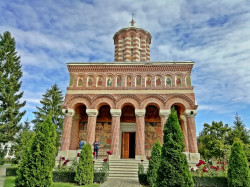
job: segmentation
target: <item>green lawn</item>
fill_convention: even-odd
[[[6,177],[5,184],[4,182],[4,187],[14,187],[15,185],[15,177]],[[52,187],[76,187],[77,185],[69,183],[53,183]],[[84,187],[98,187],[101,185],[99,184],[93,184],[89,185],[85,185]]]

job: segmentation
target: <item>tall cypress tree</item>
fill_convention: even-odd
[[[52,182],[52,171],[55,165],[55,159],[56,149],[55,145],[56,137],[55,126],[52,122],[50,116],[41,123],[41,124],[37,125],[36,133],[33,139],[28,144],[27,148],[24,153],[20,166],[17,172],[16,186],[21,187],[47,186],[51,186]]]
[[[20,56],[18,56],[15,47],[15,39],[12,37],[10,32],[6,31],[3,35],[0,35],[0,142],[5,143],[14,139],[15,134],[19,131],[19,124],[26,111],[21,111],[21,108],[25,106],[26,101],[20,102],[21,97],[22,99],[23,94],[20,90],[22,82],[20,80],[22,76],[21,66],[20,61]]]
[[[57,136],[56,146],[58,147],[60,144],[60,138],[62,133],[63,123],[63,115],[62,111],[63,99],[62,91],[60,90],[56,84],[53,84],[51,88],[47,90],[40,102],[42,106],[40,107],[36,107],[37,109],[37,111],[33,112],[35,115],[35,119],[31,122],[35,124],[35,129],[38,123],[39,124],[44,121],[44,120],[48,114],[51,114],[52,119],[52,123],[55,124],[56,128]]]
[[[184,138],[178,120],[176,111],[173,108],[169,116],[164,128],[164,141],[163,145],[162,150],[160,165],[157,172],[157,179],[156,183],[157,187],[169,186],[180,187],[189,187],[194,186],[193,180],[190,172],[189,167],[186,156],[184,154]]]

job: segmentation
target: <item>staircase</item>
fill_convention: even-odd
[[[110,160],[109,163],[109,178],[113,178],[128,179],[134,179],[138,180],[138,164],[142,162],[140,160],[128,159],[119,159],[117,160]],[[95,162],[94,167],[95,165],[95,169],[99,169],[102,167],[103,159],[96,159]],[[144,165],[145,172],[147,171],[149,162],[147,161],[149,160],[145,160],[141,163]]]

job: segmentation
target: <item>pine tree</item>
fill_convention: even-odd
[[[160,163],[161,155],[161,150],[162,148],[160,143],[158,139],[154,144],[152,148],[151,156],[149,162],[149,167],[147,173],[147,178],[150,185],[151,186],[155,186],[157,177],[157,171],[159,167]]]
[[[21,66],[20,61],[20,56],[17,56],[17,53],[15,49],[15,39],[12,37],[10,32],[6,31],[3,35],[0,35],[0,142],[6,143],[6,142],[14,140],[14,135],[18,132],[20,120],[21,120],[25,113],[25,111],[20,111],[22,107],[24,107],[27,101],[20,102],[24,92],[20,92],[22,82],[20,80],[22,76]]]
[[[36,133],[34,138],[25,151],[24,155],[20,164],[20,166],[17,172],[16,186],[26,187],[39,186],[51,186],[52,182],[52,171],[55,165],[55,159],[56,149],[55,144],[56,138],[55,125],[52,123],[50,115],[45,121],[37,125]]]
[[[250,185],[250,177],[249,168],[246,155],[244,153],[242,144],[240,140],[236,140],[233,144],[231,148],[231,151],[229,159],[228,174],[228,186],[232,187],[236,187],[240,186],[249,187]]]
[[[40,107],[36,107],[37,109],[37,111],[32,113],[36,114],[35,115],[35,119],[31,122],[35,124],[35,129],[38,123],[39,124],[44,121],[44,120],[48,114],[51,114],[52,116],[52,123],[55,124],[56,128],[57,136],[56,147],[59,147],[60,145],[60,138],[62,133],[63,123],[63,115],[62,111],[63,99],[62,92],[58,87],[55,83],[51,88],[47,90],[40,102],[42,106]]]
[[[94,175],[94,167],[93,163],[92,152],[91,145],[89,144],[85,144],[82,148],[80,155],[79,162],[78,166],[77,166],[75,179],[80,185],[91,184],[93,183]]]
[[[193,180],[190,172],[189,167],[186,156],[184,154],[184,138],[178,120],[176,111],[173,108],[169,116],[164,128],[164,140],[161,157],[160,166],[157,172],[157,180],[156,185],[159,187],[168,186],[183,187],[187,187],[194,186]]]

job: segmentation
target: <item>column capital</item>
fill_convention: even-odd
[[[146,110],[144,109],[135,109],[135,115],[138,117],[144,117],[146,112]]]
[[[121,115],[121,109],[110,109],[110,114],[111,112],[112,117],[120,117]]]
[[[167,117],[171,114],[171,110],[170,109],[168,110],[159,110],[159,115],[162,117]]]
[[[186,117],[195,117],[196,113],[197,115],[197,110],[185,110],[185,112],[184,112]]]
[[[185,115],[180,115],[180,119],[184,121],[185,123],[187,120],[186,118]]]
[[[86,109],[86,112],[89,117],[92,117],[93,115],[93,117],[98,115],[98,113],[99,113],[97,109]]]
[[[62,109],[63,114],[66,116],[73,116],[75,113],[74,109],[68,108],[66,109]]]

